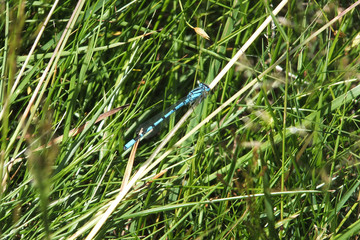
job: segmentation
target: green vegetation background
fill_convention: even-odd
[[[1,136],[0,239],[54,239],[85,238],[98,220],[96,216],[104,211],[119,192],[130,153],[122,151],[124,144],[135,136],[135,131],[140,124],[178,101],[197,85],[197,81],[209,84],[229,60],[256,30],[278,3],[264,1],[145,1],[60,1],[17,83],[17,77],[53,3],[40,1],[3,1],[0,6]],[[355,238],[360,229],[359,209],[359,148],[360,144],[359,77],[359,7],[355,8],[293,54],[289,52],[350,5],[347,1],[298,1],[292,0],[279,14],[276,21],[266,29],[199,106],[195,107],[192,116],[171,139],[167,146],[172,152],[128,193],[98,232],[97,239],[339,239]],[[288,55],[275,71],[271,71],[252,88],[213,118],[178,148],[170,147],[219,106],[267,69],[284,53]],[[182,109],[152,138],[141,141],[137,150],[132,173],[138,170],[186,110]],[[95,124],[100,114],[125,105],[131,105]],[[55,49],[69,21],[72,25],[61,48]],[[202,28],[211,38],[207,40],[196,33],[190,26]],[[82,126],[87,121],[91,121],[78,135],[72,136],[70,129]],[[63,135],[58,144],[51,140]],[[58,57],[49,64],[52,55]],[[82,2],[84,6],[76,8]]]

